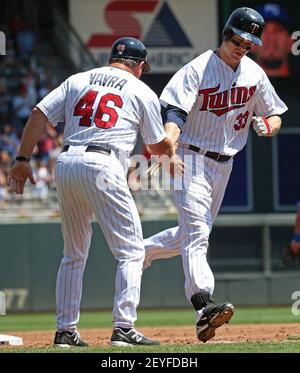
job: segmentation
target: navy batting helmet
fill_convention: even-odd
[[[147,52],[146,48],[142,42],[137,39],[130,37],[124,37],[115,41],[112,47],[111,51],[110,60],[116,58],[130,59],[138,61],[145,61],[144,68],[143,72],[149,72],[151,69],[149,64],[147,61]]]
[[[239,36],[246,40],[258,45],[262,45],[261,37],[265,24],[263,17],[255,10],[247,7],[242,7],[236,9],[230,16],[227,21],[223,30],[223,40],[227,40],[234,34]]]

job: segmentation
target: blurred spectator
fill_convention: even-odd
[[[46,95],[52,91],[53,87],[50,82],[42,84],[41,84],[38,90],[38,100],[42,100]]]
[[[285,266],[299,265],[300,263],[300,200],[297,201],[297,206],[298,208],[294,224],[294,234],[289,245],[286,246],[281,253],[282,263]]]
[[[25,24],[17,31],[16,36],[16,45],[18,54],[21,58],[26,60],[30,58],[33,54],[33,50],[36,38],[35,33],[29,28],[27,24]]]
[[[0,77],[4,79],[6,87],[10,93],[14,93],[15,94],[17,90],[19,90],[20,85],[22,81],[22,79],[26,74],[26,69],[23,64],[22,62],[17,59],[14,60],[5,58],[5,60],[1,63],[0,76]]]
[[[299,254],[300,252],[300,200],[298,200],[297,205],[298,208],[295,220],[294,227],[294,235],[291,241],[291,249],[294,255],[295,254]]]
[[[43,135],[41,139],[38,143],[37,145],[38,149],[38,151],[36,155],[36,159],[41,160],[47,163],[49,162],[51,153],[53,152],[56,146],[56,140],[58,136],[58,134],[55,128],[49,123],[48,122],[47,128],[47,132]]]
[[[16,56],[16,52],[14,46],[14,42],[12,38],[7,38],[6,41],[6,60],[12,61],[14,60]]]
[[[1,128],[1,124],[9,119],[10,109],[11,98],[9,94],[8,95],[6,87],[5,85],[0,83],[0,126]]]
[[[9,154],[6,150],[1,150],[0,148],[0,205],[4,207],[6,199],[8,196],[6,188],[6,182],[8,173],[10,169],[12,163],[12,159]]]
[[[36,40],[36,35],[27,25],[21,14],[16,14],[7,27],[0,27],[6,33],[6,56],[1,57],[0,62],[0,207],[11,206],[7,203],[13,203],[11,196],[7,195],[6,184],[6,178],[12,163],[15,158],[20,141],[20,134],[35,104],[51,91],[54,87],[60,83],[51,68],[38,64],[39,60],[34,54],[34,48]],[[53,126],[48,126],[48,131],[38,145],[34,148],[35,170],[38,183],[32,191],[32,196],[44,200],[48,197],[48,189],[55,189],[54,172],[56,159],[61,150],[63,126],[57,126],[54,130]],[[16,199],[20,202],[20,198]]]
[[[289,55],[290,55],[293,42],[289,29],[290,25],[290,18],[286,9],[279,4],[271,3],[267,3],[257,7],[256,10],[262,15],[265,20],[265,27],[262,37],[263,47],[255,47],[253,50],[255,60],[264,70],[269,77],[286,77],[291,74],[289,64]]]
[[[7,192],[6,185],[6,176],[4,171],[0,169],[0,207],[4,207],[6,206],[6,202],[8,194]],[[1,154],[1,150],[0,152]]]
[[[20,142],[19,138],[18,138],[16,130],[10,123],[6,123],[3,128],[2,134],[0,136],[0,150],[5,151],[7,151],[12,159],[14,159],[17,153]]]
[[[13,102],[13,110],[15,117],[15,124],[18,132],[22,132],[23,129],[25,125],[33,107],[35,103],[33,102],[32,102],[31,98],[28,94],[26,86],[22,84],[20,87],[18,94],[14,97]]]
[[[50,182],[50,176],[47,169],[45,161],[41,159],[37,159],[36,162],[36,167],[34,171],[34,176],[36,183],[33,188],[33,192],[32,193],[33,197],[43,200],[47,200],[49,190],[48,185],[49,180]]]
[[[9,25],[10,31],[13,38],[15,39],[17,32],[23,28],[25,23],[25,22],[22,16],[18,13],[16,13],[12,19]]]
[[[46,133],[37,144],[38,148],[38,154],[36,155],[36,159],[40,160],[47,163],[48,162],[50,157],[50,153],[54,148],[54,141],[52,137],[47,133]]]
[[[23,79],[23,82],[27,90],[27,94],[32,105],[33,108],[36,103],[38,98],[37,88],[36,87],[37,83],[36,80],[36,76],[32,69],[29,69],[26,75]]]
[[[12,164],[12,159],[9,153],[5,150],[0,150],[0,170],[4,171],[6,173],[10,168]]]

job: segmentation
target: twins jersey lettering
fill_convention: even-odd
[[[221,59],[213,51],[209,50],[186,65],[175,74],[162,92],[160,99],[164,106],[171,105],[176,106],[189,113],[178,142],[184,144],[191,144],[200,148],[203,152],[210,151],[232,156],[242,149],[246,143],[250,123],[254,112],[259,116],[268,117],[275,114],[280,115],[288,109],[277,95],[265,73],[256,63],[246,56],[243,57],[235,71]]]
[[[286,105],[279,98],[264,72],[256,63],[246,56],[242,57],[235,71],[221,59],[213,51],[209,50],[186,65],[174,75],[163,91],[160,98],[163,106],[171,105],[179,108],[188,113],[186,122],[181,129],[181,133],[179,137],[177,153],[184,160],[191,156],[193,161],[185,164],[185,181],[181,190],[173,190],[173,196],[179,215],[179,226],[161,232],[144,240],[146,254],[143,268],[150,266],[152,261],[161,258],[168,258],[181,254],[185,278],[185,290],[187,299],[191,300],[192,296],[204,290],[212,295],[214,288],[214,277],[206,258],[210,233],[223,199],[232,168],[233,158],[222,162],[203,155],[208,151],[233,156],[246,145],[252,115],[268,117],[281,114],[287,110]],[[200,152],[189,149],[189,145],[200,148]],[[196,319],[200,319],[202,310],[198,310]]]

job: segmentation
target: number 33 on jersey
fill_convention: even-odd
[[[209,50],[193,60],[176,73],[165,88],[160,98],[163,106],[173,105],[189,113],[187,120],[182,129],[179,142],[185,144],[191,144],[198,147],[204,151],[210,151],[233,156],[245,146],[247,140],[249,127],[254,113],[258,116],[266,116],[279,115],[286,111],[287,107],[278,96],[263,70],[252,60],[248,56],[243,56],[235,71],[228,65],[213,51]],[[178,89],[174,90],[175,85]]]

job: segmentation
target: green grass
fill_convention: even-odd
[[[230,343],[215,343],[201,344],[203,343],[180,345],[164,345],[155,347],[115,348],[104,346],[85,348],[60,349],[50,348],[0,348],[0,353],[11,352],[25,352],[74,353],[106,353],[119,352],[126,353],[130,352],[165,353],[205,353],[258,352],[300,352],[300,335],[298,339],[292,336],[287,341],[275,343],[258,342]],[[230,324],[246,324],[291,323],[300,322],[300,318],[292,314],[290,308],[286,307],[275,307],[271,308],[238,308]],[[55,330],[55,319],[54,314],[44,313],[29,313],[27,314],[12,314],[0,318],[0,334],[14,331]],[[175,326],[194,325],[194,311],[191,309],[181,309],[179,310],[139,310],[138,317],[137,328],[149,326]],[[81,314],[79,329],[88,328],[112,328],[111,316],[111,312],[100,312],[85,312]]]
[[[289,323],[300,322],[300,318],[292,314],[290,308],[286,307],[275,307],[271,308],[237,308],[235,314],[231,321],[231,324],[247,324],[278,323]],[[55,318],[54,314],[44,313],[29,313],[27,314],[12,314],[4,317],[0,317],[0,333],[10,331],[51,330],[55,330]],[[138,314],[138,320],[136,324],[137,327],[152,326],[170,326],[193,325],[195,316],[193,309],[182,309],[180,310],[140,310]],[[98,312],[83,312],[81,315],[79,328],[100,328],[112,326],[112,319],[111,312],[106,312],[100,311]]]

